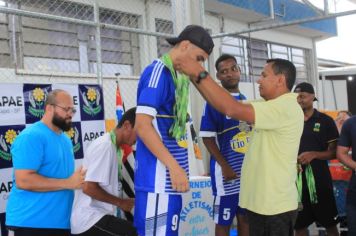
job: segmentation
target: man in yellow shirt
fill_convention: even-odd
[[[248,210],[247,214],[250,227],[250,236],[261,235],[280,236],[293,235],[293,228],[297,213],[298,202],[295,182],[297,173],[297,157],[300,140],[303,129],[303,113],[297,101],[297,94],[290,92],[295,82],[296,72],[295,66],[289,60],[279,59],[270,59],[265,66],[258,81],[260,94],[264,101],[254,101],[248,104],[244,104],[236,100],[226,91],[217,85],[201,65],[191,60],[179,61],[177,68],[189,76],[192,82],[203,96],[214,108],[232,118],[249,122],[254,126],[249,148],[242,166],[240,206]]]

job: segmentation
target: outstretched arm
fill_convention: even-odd
[[[251,124],[255,122],[255,114],[252,105],[248,104],[244,104],[238,101],[231,96],[227,91],[222,88],[214,81],[210,75],[206,78],[202,80],[198,83],[196,82],[199,74],[206,69],[198,62],[191,58],[186,58],[183,60],[177,60],[177,70],[189,76],[190,79],[201,94],[207,101],[211,105],[220,112],[224,114],[237,120],[241,120],[246,121]]]

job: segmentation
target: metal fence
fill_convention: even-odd
[[[208,64],[211,73],[215,74],[213,63],[219,54],[226,52],[235,55],[242,70],[242,81],[253,85],[260,73],[267,58],[278,57],[289,59],[294,62],[298,70],[298,81],[306,81],[316,76],[316,57],[313,49],[296,45],[294,36],[288,36],[288,30],[282,38],[280,31],[275,31],[272,39],[270,34],[262,35],[266,30],[283,29],[287,26],[356,13],[352,8],[342,12],[337,10],[339,4],[348,0],[318,1],[316,6],[305,0],[290,0],[292,6],[283,5],[283,1],[271,0],[260,1],[256,8],[248,12],[240,11],[237,15],[235,10],[239,7],[249,10],[247,6],[240,5],[249,1],[229,0],[214,1],[210,0],[89,0],[0,0],[0,82],[11,82],[74,83],[83,82],[103,84],[106,108],[105,119],[115,119],[115,97],[116,81],[119,75],[124,100],[128,107],[135,105],[137,79],[144,67],[155,58],[160,56],[171,48],[163,38],[177,34],[187,24],[201,24],[211,32],[216,46]],[[302,17],[292,10],[307,4],[311,10]],[[198,99],[193,90],[193,95],[197,100],[196,105],[202,104],[202,98]],[[251,88],[256,98],[255,87]],[[251,12],[261,13],[255,16]],[[287,21],[279,21],[284,17]],[[254,19],[246,23],[247,19]]]

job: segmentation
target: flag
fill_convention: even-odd
[[[117,82],[116,97],[116,114],[118,122],[120,121],[123,115],[124,111],[124,106],[120,91],[118,83]]]
[[[134,172],[135,154],[132,147],[126,144],[123,144],[120,146],[123,151],[121,176],[122,194],[122,198],[135,198],[134,185]],[[116,113],[118,124],[120,121],[124,113],[125,109],[122,97],[120,92],[119,83],[117,83],[116,96]],[[125,212],[120,209],[120,217],[129,221],[133,222],[133,215],[134,209],[130,212]]]
[[[135,156],[135,152],[131,146],[124,144],[121,147],[123,151],[123,157],[122,176],[121,180],[122,188],[122,197],[125,198],[135,198],[134,183],[134,172]],[[131,212],[126,212],[122,211],[120,215],[122,216],[120,217],[129,221],[133,222],[133,216],[134,210],[133,208]]]

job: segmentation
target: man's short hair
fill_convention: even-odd
[[[296,80],[296,69],[293,63],[288,60],[277,58],[273,59],[269,59],[268,58],[267,63],[272,63],[272,68],[275,74],[282,74],[285,76],[286,80],[287,88],[291,91],[293,87]]]
[[[56,104],[57,102],[56,98],[59,93],[68,93],[64,90],[60,89],[55,89],[48,93],[48,94],[47,98],[45,102],[45,106],[50,105]]]
[[[121,128],[123,124],[127,119],[133,127],[135,125],[136,113],[136,107],[132,107],[134,108],[131,108],[124,113],[116,128]]]
[[[233,55],[229,54],[223,54],[216,60],[215,65],[216,71],[219,71],[219,66],[220,62],[230,59],[234,60],[236,63],[237,65],[237,61],[236,59]],[[239,66],[238,64],[237,66],[239,70],[240,72],[241,70]]]

